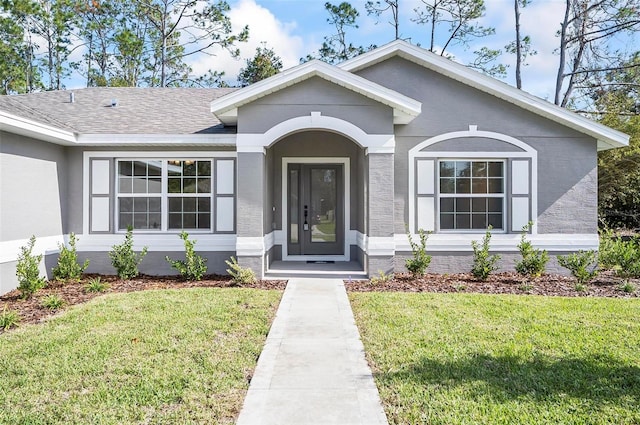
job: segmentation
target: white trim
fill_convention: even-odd
[[[529,213],[529,197],[511,197],[511,232],[521,232],[524,227],[528,224],[530,220]]]
[[[211,101],[211,110],[224,124],[237,124],[238,108],[263,97],[293,85],[314,77],[318,77],[349,90],[353,91],[368,98],[393,108],[394,124],[407,124],[421,113],[421,103],[409,97],[366,79],[336,67],[317,60],[313,60],[284,71],[271,77]]]
[[[166,252],[173,251],[184,252],[184,242],[179,237],[179,233],[159,233],[155,234],[145,233],[141,233],[134,230],[134,250],[141,251],[146,245],[150,252]],[[190,234],[190,238],[196,240],[195,250],[199,252],[234,252],[236,249],[236,234]],[[121,244],[124,240],[124,234],[86,234],[84,235],[77,235],[78,241],[76,245],[78,251],[99,252],[109,252],[115,244]]]
[[[529,161],[523,160],[517,160],[511,162],[511,195],[529,195]]]
[[[229,151],[186,151],[182,150],[178,151],[112,151],[83,151],[82,203],[83,219],[82,226],[83,234],[90,235],[89,221],[90,209],[90,161],[94,158],[112,158],[116,159],[139,158],[147,160],[160,159],[173,159],[182,157],[195,159],[202,158],[210,159],[214,160],[218,158],[236,158],[238,153]],[[111,196],[116,200],[116,188]],[[160,231],[153,231],[155,235]],[[113,180],[117,177],[113,176]]]
[[[87,157],[96,158],[131,158],[154,159],[173,159],[173,157],[204,158],[236,158],[237,156],[236,151],[188,151],[184,150],[176,151],[148,151],[144,150],[140,151],[92,151],[88,150],[83,152],[85,160]]]
[[[417,162],[417,188],[416,195],[435,195],[435,160],[431,159],[421,160]]]
[[[277,234],[282,232],[278,230],[275,230],[264,236],[264,242],[265,252],[267,252],[273,248],[277,243],[276,244],[276,239],[280,236]]]
[[[451,132],[432,137],[420,143],[411,149],[410,152],[419,152],[427,147],[440,142],[452,139],[463,138],[485,138],[499,140],[515,146],[528,153],[537,152],[531,146],[511,136],[505,134],[489,131],[480,131],[477,129],[477,125],[469,125],[469,129],[467,130]],[[472,154],[474,152],[466,152]],[[513,154],[516,152],[511,152],[509,153]]]
[[[505,151],[501,152],[487,151],[476,152],[472,151],[429,151],[425,152],[421,152],[420,155],[415,156],[415,158],[423,158],[421,157],[430,158],[434,152],[436,154],[441,158],[450,158],[459,159],[463,158],[476,159],[511,158],[531,158],[531,154],[526,152],[513,152]]]
[[[355,243],[362,251],[366,253],[367,251],[367,235],[358,231],[354,231],[355,233],[356,239],[356,243]]]
[[[76,136],[73,132],[60,129],[56,127],[25,118],[0,110],[0,131],[4,131],[54,143],[67,146],[76,144]]]
[[[630,137],[623,133],[605,126],[518,89],[494,78],[482,74],[467,67],[401,40],[397,40],[337,65],[342,69],[350,72],[354,72],[381,62],[394,56],[398,56],[438,73],[501,99],[541,116],[595,138],[598,142],[598,150],[628,146]]]
[[[365,252],[370,256],[395,256],[395,240],[393,236],[389,237],[366,237],[366,247]]]
[[[418,217],[417,221],[418,227],[426,231],[434,231],[435,229],[436,216],[435,215],[435,196],[419,196],[417,199],[417,205]]]
[[[0,130],[65,146],[168,146],[235,146],[236,134],[128,134],[113,133],[109,134],[81,134],[19,116],[0,110]],[[60,123],[61,128],[64,123]]]
[[[571,252],[581,250],[597,250],[599,246],[599,234],[547,234],[527,235],[527,239],[537,248],[545,249],[550,252]],[[472,252],[471,241],[481,242],[484,234],[458,233],[435,233],[429,235],[426,246],[428,252]],[[517,233],[508,234],[500,233],[492,233],[491,246],[491,252],[519,252],[517,246],[520,242],[521,234]],[[406,234],[394,234],[396,253],[403,252],[411,252],[411,248]],[[413,234],[414,242],[420,236]]]
[[[280,245],[286,242],[286,232],[283,230],[274,230],[265,236],[265,248],[269,251],[273,246]]]
[[[216,180],[215,182],[216,188],[215,192],[217,196],[222,195],[235,195],[235,161],[231,159],[219,159],[214,161],[215,165]]]
[[[108,232],[110,225],[110,204],[111,200],[107,197],[102,197],[92,196],[92,203],[93,207],[91,213],[91,227],[93,232]]]
[[[362,234],[356,230],[351,230],[350,228],[345,235],[345,241],[348,248],[352,245],[357,245],[358,243],[358,234]]]
[[[216,197],[215,212],[215,219],[216,221],[215,232],[230,232],[234,231],[235,211],[235,197],[227,196]]]
[[[368,149],[370,153],[393,153],[395,149],[395,136],[391,134],[368,134],[352,123],[335,117],[326,116],[313,112],[309,115],[291,118],[276,125],[263,134],[247,133],[239,133],[237,139],[237,152],[264,152],[264,148],[269,147],[284,137],[297,132],[311,130],[326,130],[344,135],[359,145]]]
[[[282,197],[281,201],[282,221],[282,227],[285,239],[282,244],[282,261],[319,261],[323,260],[332,261],[349,261],[350,257],[350,251],[349,244],[351,238],[347,237],[350,231],[350,170],[350,158],[346,157],[282,157],[282,171],[281,175],[282,181]],[[343,165],[343,195],[344,209],[343,213],[344,229],[344,247],[343,255],[321,256],[294,256],[288,254],[288,243],[286,235],[288,234],[288,211],[287,207],[288,189],[288,165],[291,163],[314,164],[339,164]]]
[[[110,175],[110,160],[96,160],[92,162],[92,180],[91,195],[108,195],[110,191],[111,180]]]
[[[261,237],[237,237],[236,240],[235,250],[237,256],[258,256],[262,257],[266,253],[265,244],[265,236]]]
[[[45,256],[59,251],[59,244],[65,244],[68,240],[68,235],[61,235],[36,237],[36,242],[33,248],[32,255],[41,255]],[[17,261],[20,253],[20,248],[25,246],[29,243],[29,239],[17,239],[17,240],[0,241],[0,264]]]
[[[176,146],[184,147],[185,145],[196,146],[235,146],[236,138],[236,134],[116,134],[82,134],[78,135],[76,145],[87,146],[138,146],[142,145],[147,146]]]
[[[489,158],[530,158],[531,162],[531,217],[534,222],[531,232],[537,234],[538,201],[538,156],[537,151],[529,145],[511,136],[499,133],[487,131],[478,131],[476,125],[469,125],[469,130],[446,133],[425,140],[409,150],[409,193],[408,205],[409,209],[409,227],[413,232],[416,222],[415,211],[416,205],[415,162],[416,158],[476,158],[480,159]],[[525,152],[476,152],[422,151],[423,149],[436,143],[457,138],[485,138],[499,140],[514,145]],[[505,168],[505,180],[508,172]]]

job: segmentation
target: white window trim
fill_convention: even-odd
[[[408,173],[409,197],[408,201],[409,213],[409,228],[413,234],[417,220],[416,213],[417,188],[415,180],[416,172],[416,159],[421,158],[429,159],[444,158],[467,159],[492,159],[499,158],[507,160],[515,158],[531,159],[531,208],[530,215],[534,223],[530,234],[537,234],[538,176],[537,177],[538,163],[537,151],[529,145],[513,137],[499,133],[487,131],[479,131],[475,125],[469,125],[469,130],[446,133],[425,140],[409,150],[409,168]],[[499,140],[518,147],[521,151],[494,152],[470,151],[453,152],[449,151],[421,151],[429,146],[444,141],[459,138],[482,138]],[[508,172],[505,168],[505,198],[508,198],[507,191],[509,180]],[[509,210],[505,208],[503,220],[507,220]],[[457,233],[466,233],[461,231],[447,231],[446,234]],[[505,231],[508,231],[506,221]],[[438,174],[436,170],[434,177]]]
[[[179,233],[185,230],[195,234],[210,233],[214,233],[214,217],[217,211],[214,211],[214,200],[215,196],[214,187],[217,177],[213,175],[215,170],[215,159],[210,157],[204,158],[194,158],[188,155],[187,157],[155,158],[141,157],[143,158],[115,158],[114,161],[114,198],[115,202],[114,209],[114,233],[126,233],[126,229],[121,229],[120,226],[119,202],[120,198],[160,198],[161,208],[161,227],[158,229],[136,229],[136,233]],[[211,189],[209,193],[169,193],[167,184],[169,179],[168,172],[168,162],[173,160],[182,161],[196,160],[197,161],[206,161],[210,163],[211,176],[209,177],[211,181]],[[142,162],[157,161],[161,162],[161,191],[156,193],[128,193],[119,191],[119,163],[122,161],[137,161]],[[194,228],[178,229],[169,229],[169,198],[188,198],[190,197],[201,198],[209,198],[211,207],[209,224],[209,228],[205,229]]]
[[[90,199],[91,195],[90,180],[90,160],[104,158],[114,159],[114,176],[112,176],[112,181],[116,182],[117,176],[117,160],[126,159],[133,160],[137,159],[146,160],[170,160],[179,158],[198,159],[207,159],[214,160],[218,158],[237,158],[237,153],[232,151],[83,151],[83,232],[86,236],[90,234]],[[169,230],[165,231],[149,230],[140,230],[135,232],[150,234],[169,234],[180,233],[182,230]],[[211,234],[215,231],[213,226],[211,229],[204,230],[189,229],[190,232],[204,234]],[[114,234],[121,234],[126,232],[117,229],[118,225],[117,221],[114,221]],[[117,202],[117,187],[114,187],[113,199]],[[114,205],[113,210],[115,215],[117,215],[117,205]],[[212,211],[212,216],[216,215]]]

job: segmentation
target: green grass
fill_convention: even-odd
[[[137,423],[153,424],[232,423],[239,410],[281,294],[280,292],[245,289],[200,289],[148,291],[108,295],[69,309],[46,324],[26,326],[0,335],[0,424],[108,424]]]
[[[366,351],[391,424],[640,424],[640,303],[637,299],[574,298],[456,294],[351,293],[350,297]]]

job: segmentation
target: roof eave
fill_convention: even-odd
[[[75,133],[70,131],[61,129],[50,125],[45,124],[26,118],[14,115],[0,110],[0,131],[4,131],[24,136],[65,146],[70,146],[76,143],[77,137]]]
[[[77,144],[81,146],[183,146],[195,147],[197,146],[220,147],[235,147],[236,143],[236,134],[231,133],[223,134],[120,134],[83,134],[79,135]]]

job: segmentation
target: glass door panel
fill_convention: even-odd
[[[343,166],[334,164],[289,164],[288,175],[288,213],[287,234],[288,251],[289,255],[344,255],[344,250],[343,184],[342,177]]]

